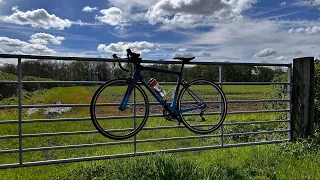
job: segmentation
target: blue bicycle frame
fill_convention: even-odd
[[[127,89],[119,108],[121,110],[125,110],[131,94],[134,88],[138,81],[140,81],[150,92],[165,109],[171,112],[175,115],[177,115],[181,113],[192,111],[198,109],[202,109],[206,107],[206,104],[190,90],[187,91],[191,92],[193,95],[190,96],[196,96],[200,101],[202,103],[197,106],[181,110],[177,110],[176,108],[176,104],[179,91],[180,85],[187,86],[187,83],[182,82],[182,79],[184,64],[182,61],[181,71],[179,72],[168,70],[159,69],[150,67],[145,67],[139,64],[134,63],[135,67],[135,71],[132,77],[131,76],[131,81]],[[151,71],[155,72],[168,73],[178,75],[178,81],[176,86],[175,93],[173,99],[171,103],[169,103],[158,94],[144,79],[141,74],[141,71]]]

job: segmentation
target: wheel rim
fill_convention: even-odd
[[[119,110],[119,106],[121,102],[129,84],[128,80],[115,80],[107,83],[99,88],[96,92],[92,100],[91,109],[91,116],[94,124],[98,131],[104,135],[112,139],[125,139],[130,137],[136,134],[144,125],[147,119],[149,109],[148,108],[148,101],[146,96],[144,92],[140,86],[136,86],[129,99],[127,108],[123,111]]]
[[[189,129],[194,132],[204,134],[209,133],[219,128],[225,119],[227,106],[226,102],[226,98],[221,90],[217,85],[212,82],[205,80],[196,80],[191,82],[190,81],[188,88],[192,91],[188,91],[187,88],[184,88],[179,95],[178,104],[179,109],[184,109],[198,106],[199,99],[197,102],[198,97],[204,101],[205,101],[207,107],[203,109],[199,109],[192,111],[180,114],[182,121],[186,126]],[[202,110],[203,112],[202,117],[200,114]]]

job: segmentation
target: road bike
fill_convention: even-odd
[[[224,121],[227,113],[227,100],[221,88],[214,82],[204,79],[198,79],[187,82],[183,79],[183,72],[185,64],[189,63],[193,58],[178,57],[172,58],[180,60],[181,68],[179,72],[175,71],[150,67],[141,65],[142,60],[140,54],[134,53],[129,49],[127,49],[127,56],[126,60],[133,65],[132,75],[126,79],[117,79],[111,80],[100,86],[96,91],[92,99],[90,109],[90,113],[92,121],[97,130],[103,135],[111,139],[117,140],[121,140],[129,138],[137,134],[145,125],[149,116],[150,108],[152,112],[158,112],[162,110],[162,114],[166,120],[170,121],[177,120],[179,124],[183,123],[187,128],[193,132],[201,134],[208,134],[218,129]],[[143,76],[143,71],[149,71],[163,73],[167,73],[178,76],[178,79],[171,101],[168,94],[166,97],[162,87],[152,78],[148,83]],[[146,92],[149,92],[154,101],[150,103]],[[124,68],[119,61],[119,66],[121,70],[129,72],[129,70]],[[113,58],[120,59],[114,53]],[[154,118],[150,124],[156,123]],[[146,127],[146,129],[152,130],[152,127]]]

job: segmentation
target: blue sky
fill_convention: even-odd
[[[109,57],[114,53],[124,55],[125,49],[130,48],[141,53],[144,59],[170,59],[175,56],[196,56],[196,60],[205,61],[269,62],[288,63],[295,57],[308,56],[319,57],[320,29],[320,10],[302,0],[293,0],[289,1],[279,0],[150,0],[146,1],[138,0],[97,0],[93,1],[77,0],[60,1],[52,0],[0,0],[0,53],[29,54],[65,56]],[[320,0],[315,1],[320,4]],[[5,63],[3,59],[0,63]]]

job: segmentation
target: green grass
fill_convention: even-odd
[[[286,165],[281,163],[284,154],[279,154],[279,145],[263,146],[214,150],[199,152],[181,153],[173,155],[162,155],[99,161],[90,163],[86,162],[35,167],[0,170],[0,179],[87,179],[108,177],[105,179],[133,179],[138,177],[158,179],[172,177],[172,179],[180,179],[187,176],[192,179],[200,177],[196,179],[210,179],[214,178],[227,179],[246,177],[246,173],[253,173],[250,177],[268,177],[276,170],[285,175]],[[96,86],[86,87],[77,86],[73,87],[63,87],[23,94],[23,104],[53,104],[59,101],[65,104],[89,104]],[[131,153],[134,145],[127,145],[103,146],[91,148],[77,148],[23,153],[24,162],[41,161],[59,159],[125,153]],[[23,148],[32,148],[110,142],[115,142],[97,133],[93,134],[23,138]],[[90,121],[35,123],[22,124],[23,134],[83,131],[96,130]],[[183,140],[148,143],[141,143],[137,145],[137,151],[148,151],[177,148],[216,145],[220,144],[220,138],[200,138],[195,140]],[[224,91],[228,93],[237,92],[232,94],[236,98],[241,98],[245,96],[263,99],[263,95],[271,92],[271,86],[224,86]],[[181,125],[181,128],[138,132],[137,139],[155,139],[159,138],[192,136],[196,135]],[[241,122],[285,119],[285,113],[265,113],[263,114],[250,114],[228,115],[225,122]],[[237,125],[224,127],[224,133],[259,131],[288,128],[286,123],[274,123],[266,125]],[[88,108],[75,108],[64,114],[56,116],[43,115],[43,109],[30,116],[26,115],[26,110],[23,111],[23,119],[33,119],[79,117],[90,117]],[[276,139],[285,139],[286,133],[278,135],[252,135],[228,137],[224,138],[225,143],[231,143],[251,142]],[[145,127],[164,126],[176,126],[177,122],[170,122],[162,118],[149,118]],[[0,135],[11,135],[18,134],[17,124],[2,124],[0,128]],[[1,150],[18,148],[18,139],[1,139],[0,144]],[[0,154],[0,164],[13,163],[18,163],[18,153],[12,154]],[[17,109],[0,110],[0,120],[17,119]],[[16,104],[17,100],[13,98],[0,101],[0,104]],[[121,94],[126,88],[114,90],[114,96]],[[268,171],[257,172],[264,164],[268,167]],[[265,154],[278,158],[265,162],[265,158],[269,158]],[[274,161],[280,162],[277,166],[271,166]],[[318,154],[309,153],[319,159]],[[308,164],[304,160],[300,160],[302,164]],[[220,134],[220,129],[213,133]],[[249,167],[255,168],[254,173]],[[257,163],[263,161],[262,165]],[[257,155],[257,151],[262,154]],[[164,87],[168,89],[169,85]],[[289,161],[290,157],[286,155]]]
[[[4,179],[186,179],[261,179],[320,179],[320,173],[317,168],[320,162],[320,157],[317,150],[309,151],[304,155],[300,154],[292,155],[300,145],[292,143],[283,143],[285,144],[267,145],[213,150],[197,152],[187,152],[175,154],[162,154],[140,157],[117,159],[88,162],[65,164],[34,167],[0,170],[0,176]]]

